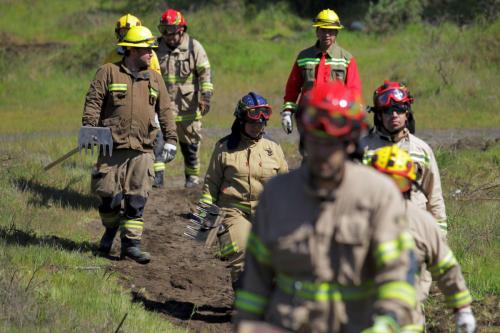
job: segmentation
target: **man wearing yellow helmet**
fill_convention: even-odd
[[[410,201],[412,193],[411,188],[417,185],[416,167],[409,153],[395,145],[383,147],[375,151],[371,159],[371,166],[381,172],[390,176],[396,183],[406,200],[405,205],[410,231],[415,241],[417,260],[419,264],[421,273],[425,270],[430,270],[433,280],[437,281],[439,287],[445,296],[447,306],[454,310],[457,328],[457,332],[473,333],[475,329],[475,320],[470,306],[472,299],[466,284],[459,265],[442,234],[437,226],[434,217]],[[402,333],[415,333],[424,332],[425,320],[422,307],[424,302],[428,295],[427,284],[418,273],[416,286],[418,306],[413,317],[413,323],[402,328]]]
[[[293,131],[292,116],[294,113],[299,132],[301,132],[301,127],[299,105],[305,93],[315,86],[329,81],[338,80],[342,82],[350,89],[360,96],[362,87],[355,59],[349,52],[339,46],[336,41],[338,33],[343,27],[341,24],[338,16],[333,10],[325,9],[319,13],[313,21],[313,26],[316,30],[317,41],[314,45],[301,51],[298,55],[287,82],[282,110],[282,126],[287,135]],[[302,151],[302,138],[300,145]]]
[[[106,127],[110,128],[113,140],[113,152],[109,155],[100,154],[93,170],[91,184],[92,190],[101,200],[99,211],[103,225],[106,229],[99,246],[100,252],[105,255],[109,254],[117,231],[121,228],[121,258],[128,257],[142,264],[150,262],[150,255],[140,250],[140,242],[144,226],[143,213],[153,179],[153,146],[160,127],[165,143],[163,150],[164,160],[169,163],[175,156],[177,138],[175,128],[175,122],[171,107],[170,99],[161,75],[150,68],[152,53],[152,48],[156,47],[154,37],[149,29],[143,26],[132,26],[117,45],[125,48],[124,56],[120,62],[105,64],[98,69],[87,93],[81,125]],[[159,117],[159,127],[155,121],[155,116]],[[124,209],[121,214],[122,200]]]

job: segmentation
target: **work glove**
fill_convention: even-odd
[[[456,332],[457,333],[474,333],[476,328],[476,320],[473,314],[470,306],[466,307],[458,310],[455,314]]]
[[[162,156],[162,158],[166,164],[172,161],[175,157],[177,148],[175,147],[177,146],[169,143],[165,143],[163,147]]]
[[[281,121],[283,129],[287,134],[291,134],[293,129],[292,116],[292,112],[286,110],[282,112],[281,115],[282,120]]]
[[[201,111],[202,116],[206,115],[210,110],[210,103],[212,95],[212,93],[210,92],[204,92],[203,94],[202,92],[201,98],[199,102],[199,108]]]
[[[399,332],[399,325],[398,325],[393,317],[386,315],[384,316],[379,316],[375,317],[373,326],[362,331],[362,333],[392,333]]]

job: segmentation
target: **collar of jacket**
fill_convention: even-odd
[[[303,163],[299,169],[299,173],[303,181],[304,185],[304,190],[307,195],[312,197],[320,201],[335,201],[338,190],[341,187],[343,180],[341,182],[339,186],[333,190],[330,190],[314,188],[312,184],[312,177],[308,167],[307,168],[307,163]]]
[[[319,40],[314,44],[313,48],[315,49],[316,53],[316,54],[320,59],[323,53],[319,47]],[[330,48],[327,52],[328,56],[331,58],[335,57],[334,56],[334,51],[333,53],[334,48],[338,47],[338,45],[336,41]]]
[[[250,147],[256,144],[261,138],[254,139],[242,132],[240,135],[241,139],[240,144],[241,145],[245,147]]]
[[[401,140],[408,139],[409,135],[409,130],[405,127],[402,132],[397,133],[394,135],[387,134],[376,128],[373,128],[373,133],[378,136],[382,139],[389,142],[396,143],[400,142]]]
[[[148,70],[148,68],[146,68],[136,73],[133,72],[128,69],[125,65],[124,61],[123,59],[120,65],[120,68],[125,72],[131,76],[136,80],[149,80],[150,78],[150,74]]]

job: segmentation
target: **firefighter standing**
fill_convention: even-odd
[[[417,261],[422,271],[426,269],[432,273],[432,278],[437,281],[439,287],[445,296],[447,306],[454,310],[457,332],[473,333],[475,329],[475,319],[470,306],[472,299],[459,265],[456,259],[432,216],[409,200],[412,194],[411,188],[417,177],[414,164],[409,154],[405,151],[394,145],[381,148],[376,151],[371,159],[371,164],[375,169],[392,177],[403,194],[406,200],[405,204],[410,230],[416,245],[416,253]],[[403,327],[403,333],[416,333],[425,331],[425,319],[422,306],[428,295],[426,288],[426,283],[421,283],[419,276],[417,276],[416,288],[419,305],[415,313],[413,324]]]
[[[340,22],[338,15],[332,10],[327,9],[320,12],[313,21],[313,25],[316,29],[317,42],[312,46],[303,50],[299,53],[289,76],[286,86],[284,101],[281,114],[282,118],[282,125],[284,130],[288,135],[293,131],[292,116],[294,113],[299,133],[301,132],[301,117],[299,113],[298,114],[300,102],[305,94],[316,85],[325,83],[334,80],[340,80],[349,88],[353,90],[360,97],[362,88],[357,66],[355,59],[349,52],[344,49],[336,42],[338,33],[343,27]],[[300,146],[301,154],[303,149],[303,141],[301,137]]]
[[[158,54],[161,70],[173,105],[173,109],[176,115],[177,131],[179,142],[184,159],[186,187],[193,187],[199,184],[200,163],[199,158],[199,149],[201,138],[201,118],[208,113],[210,108],[210,102],[213,92],[213,85],[211,81],[211,75],[210,64],[206,52],[200,43],[187,34],[187,24],[182,14],[175,10],[169,9],[162,15],[158,28],[162,35],[158,41],[159,45]]]
[[[166,162],[172,160],[175,156],[177,139],[173,114],[170,108],[170,100],[164,83],[160,74],[148,68],[155,41],[149,29],[142,26],[133,26],[118,45],[127,48],[122,62],[105,64],[99,68],[87,92],[82,121],[83,126],[102,126],[111,128],[114,148],[112,156],[99,156],[97,164],[92,173],[92,191],[100,197],[99,213],[106,230],[100,242],[100,251],[104,254],[109,254],[115,234],[120,226],[122,243],[121,258],[128,257],[142,264],[150,262],[150,255],[139,248],[144,224],[143,217],[144,209],[153,178],[153,145],[159,128],[155,121],[155,115],[158,115],[160,125],[166,143],[163,150]],[[120,213],[122,199],[124,203],[124,213]]]
[[[443,232],[447,233],[447,225],[445,207],[441,186],[440,174],[436,160],[432,150],[427,143],[413,135],[415,125],[411,107],[413,99],[407,87],[399,82],[385,81],[374,93],[374,127],[369,134],[360,140],[360,149],[364,150],[364,164],[368,163],[375,150],[382,147],[395,144],[409,152],[417,168],[417,182],[422,191],[417,190],[415,186],[411,198],[411,200],[420,207],[428,211],[433,215]]]
[[[263,189],[264,183],[277,174],[287,172],[288,168],[282,149],[277,143],[264,137],[264,130],[271,115],[272,111],[265,98],[251,91],[238,102],[234,114],[236,118],[233,123],[230,134],[219,141],[216,145],[206,174],[201,201],[207,203],[212,203],[222,208],[224,215],[223,225],[224,231],[218,234],[220,246],[220,257],[224,260],[228,260],[234,287],[243,269],[243,260],[248,234],[251,228],[250,219],[254,215],[258,198]]]
[[[416,267],[412,254],[413,241],[406,230],[402,197],[392,182],[385,177],[366,167],[349,161],[348,156],[355,148],[354,144],[365,125],[363,107],[355,101],[355,93],[338,81],[313,88],[307,99],[303,113],[305,147],[308,157],[300,168],[270,181],[262,193],[248,241],[243,286],[237,293],[235,304],[237,309],[236,324],[245,321],[265,321],[277,327],[298,332],[398,332],[399,325],[409,323],[415,303],[414,276]]]

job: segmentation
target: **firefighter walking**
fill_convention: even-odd
[[[259,202],[248,241],[245,272],[242,289],[238,291],[235,303],[237,309],[236,324],[246,321],[265,321],[279,328],[297,332],[397,332],[400,325],[409,324],[415,303],[414,276],[416,267],[412,254],[413,242],[405,227],[406,221],[401,194],[389,179],[362,165],[355,164],[347,159],[365,126],[363,109],[355,97],[356,93],[338,81],[313,88],[307,99],[303,113],[305,147],[308,157],[300,168],[284,175],[277,176],[266,185]]]
[[[439,288],[445,296],[446,306],[454,311],[457,332],[471,333],[475,331],[476,322],[470,306],[472,299],[459,265],[445,238],[431,215],[411,201],[412,189],[417,179],[415,163],[407,152],[394,145],[381,148],[376,151],[371,159],[371,165],[379,171],[390,176],[395,182],[405,198],[405,206],[411,234],[415,240],[417,261],[420,267],[420,273],[427,269],[431,272],[433,280],[437,281]],[[413,323],[402,328],[402,333],[417,333],[425,331],[425,319],[423,311],[423,305],[428,295],[426,281],[421,281],[421,277],[417,274],[417,281],[416,285],[418,305],[413,318]]]
[[[185,185],[188,189],[199,184],[200,165],[199,156],[199,150],[201,139],[201,118],[210,111],[210,103],[213,92],[213,86],[211,78],[210,62],[202,45],[187,33],[188,26],[184,17],[181,13],[170,8],[162,14],[158,28],[162,35],[158,40],[159,47],[157,52],[163,77],[172,102],[174,112],[176,116],[177,131],[181,151],[184,158]]]
[[[284,98],[284,102],[281,113],[283,130],[288,134],[292,133],[293,128],[292,115],[295,115],[296,123],[300,135],[301,131],[300,103],[304,95],[315,86],[335,80],[341,81],[356,93],[360,97],[362,87],[355,58],[346,50],[339,46],[337,42],[337,37],[339,32],[343,27],[338,16],[333,10],[325,9],[319,13],[313,21],[313,26],[316,30],[317,41],[314,45],[301,51],[298,55],[290,73],[287,81]],[[303,149],[303,141],[301,135],[300,145],[299,149],[302,155]]]
[[[121,258],[128,257],[142,264],[150,262],[150,255],[139,248],[144,227],[143,214],[153,179],[153,147],[157,132],[161,130],[154,119],[157,114],[166,144],[163,149],[165,161],[171,161],[175,156],[177,139],[174,119],[167,90],[160,74],[148,68],[150,64],[152,49],[155,45],[155,40],[149,29],[143,26],[133,26],[118,45],[126,48],[123,60],[117,63],[108,63],[98,69],[86,96],[82,122],[83,126],[101,126],[110,128],[114,146],[112,156],[99,154],[97,163],[92,172],[91,190],[102,200],[98,210],[106,230],[101,240],[99,249],[104,255],[109,253],[115,236],[119,227],[121,232]],[[123,200],[123,215],[121,210]]]
[[[237,284],[240,274],[243,269],[243,260],[248,234],[251,227],[250,219],[253,217],[259,196],[265,183],[274,176],[288,171],[288,167],[281,147],[273,141],[263,137],[265,127],[271,115],[271,108],[264,97],[252,92],[241,98],[237,105],[234,113],[235,117],[231,130],[231,134],[220,140],[216,145],[206,175],[201,200],[206,203],[215,204],[223,209],[224,217],[222,222],[223,231],[218,234],[221,258],[228,261],[234,288]]]

